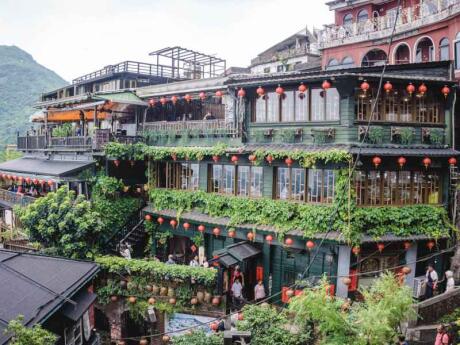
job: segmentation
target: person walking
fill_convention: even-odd
[[[266,296],[265,289],[264,285],[262,280],[259,280],[254,289],[254,297],[256,302],[259,302],[265,299]]]
[[[425,297],[427,299],[433,297],[434,289],[435,291],[437,286],[438,280],[438,275],[434,268],[432,264],[429,264],[427,268],[425,283],[426,284]]]
[[[448,292],[454,289],[455,287],[455,282],[453,276],[453,272],[449,270],[445,272],[445,276],[447,281],[446,285],[446,289],[445,292]]]
[[[243,287],[241,283],[241,279],[240,278],[236,278],[233,283],[231,289],[233,300],[233,304],[239,309],[240,306],[243,302],[243,295],[242,290],[243,292]]]
[[[437,333],[434,345],[449,345],[449,336],[444,325],[440,325],[437,329]]]
[[[404,335],[400,335],[398,338],[398,345],[408,345],[408,341],[407,343],[405,336]]]

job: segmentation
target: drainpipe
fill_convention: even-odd
[[[451,116],[452,122],[452,148],[455,149],[456,142],[455,141],[455,110],[457,98],[457,85],[454,85],[453,88],[454,92],[453,93],[453,100]]]

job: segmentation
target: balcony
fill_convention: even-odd
[[[0,188],[0,203],[5,203],[12,206],[20,206],[24,207],[34,202],[36,199],[30,196],[25,195]]]
[[[393,13],[388,15],[369,19],[367,21],[357,22],[347,25],[327,27],[319,32],[318,39],[319,48],[323,49],[365,41],[383,39],[390,36],[393,29],[395,14]],[[401,9],[396,25],[395,34],[403,33],[407,31],[411,31],[424,26],[440,22],[456,14],[460,13],[460,2],[452,0],[446,0],[438,1],[425,2],[424,4]]]
[[[306,55],[306,54],[313,53],[318,54],[318,52],[314,52],[305,45],[297,48],[288,49],[280,52],[270,54],[262,55],[255,58],[251,60],[251,66],[253,66],[267,63],[279,61]]]

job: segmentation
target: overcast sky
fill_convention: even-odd
[[[0,44],[16,45],[30,53],[40,63],[53,70],[69,81],[74,78],[101,68],[106,65],[128,60],[152,62],[149,52],[165,47],[178,45],[226,59],[228,66],[247,66],[252,58],[265,49],[306,26],[319,28],[323,25],[333,21],[333,13],[329,12],[324,0],[0,0]]]

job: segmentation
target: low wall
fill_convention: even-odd
[[[460,307],[460,287],[456,287],[454,290],[440,294],[429,299],[421,302],[415,305],[415,309],[418,315],[418,318],[416,322],[416,326],[423,325],[427,325],[437,323],[438,320],[445,315],[452,313],[455,309]]]

